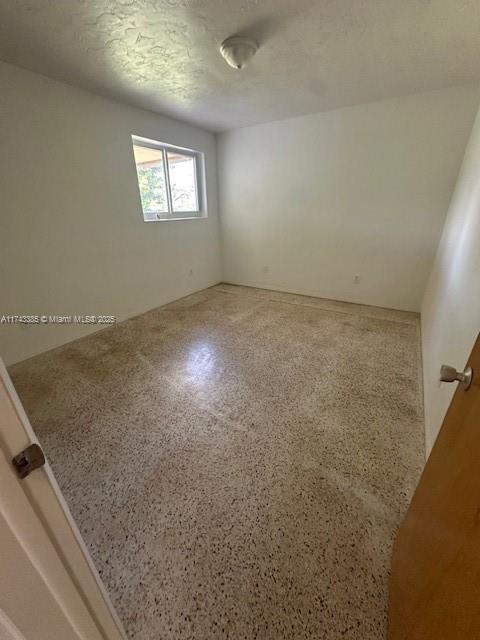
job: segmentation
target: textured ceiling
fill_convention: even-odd
[[[216,130],[220,130],[479,80],[480,76],[480,0],[442,0],[0,0],[0,58],[57,79]],[[235,33],[253,36],[261,45],[252,63],[241,72],[228,67],[217,51],[222,39]]]

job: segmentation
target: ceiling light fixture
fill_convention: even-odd
[[[220,47],[221,54],[226,61],[232,68],[241,69],[247,64],[257,51],[258,47],[257,43],[251,39],[239,36],[232,36],[223,41]]]

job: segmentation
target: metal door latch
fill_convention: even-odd
[[[471,367],[467,366],[463,372],[457,371],[454,367],[447,365],[442,365],[440,373],[440,382],[453,382],[458,381],[463,389],[467,390],[471,386],[473,378],[473,371]]]
[[[13,458],[12,463],[21,479],[25,478],[34,470],[41,467],[45,464],[45,456],[39,444],[33,443]]]

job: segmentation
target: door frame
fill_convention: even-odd
[[[90,640],[126,640],[126,635],[69,509],[48,462],[21,481],[11,462],[12,458],[29,445],[38,441],[1,358],[0,359],[0,475],[1,479],[0,516],[4,525],[4,531],[10,531],[25,555],[25,561],[30,562],[74,630],[72,638]],[[12,611],[4,611],[14,624],[19,627],[18,614],[12,616]],[[20,607],[31,606],[36,604],[21,602]]]

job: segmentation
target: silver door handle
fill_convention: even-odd
[[[447,365],[442,365],[440,372],[440,381],[445,382],[453,382],[458,381],[463,389],[468,389],[471,385],[473,378],[473,371],[471,367],[467,366],[463,372],[457,371],[454,367]]]

